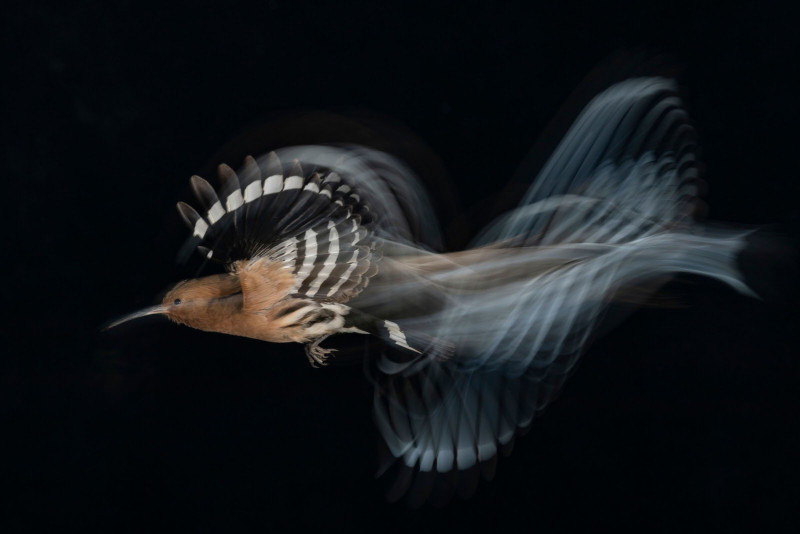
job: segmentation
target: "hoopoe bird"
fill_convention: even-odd
[[[371,355],[375,418],[384,442],[401,469],[390,499],[409,493],[421,501],[443,492],[470,494],[480,474],[491,477],[498,452],[509,447],[518,431],[527,428],[564,382],[609,304],[616,301],[643,302],[675,273],[693,273],[719,280],[743,294],[752,295],[735,263],[749,233],[701,225],[694,217],[700,180],[695,159],[696,137],[671,79],[633,78],[609,87],[587,105],[538,175],[519,205],[488,226],[467,250],[448,253],[434,252],[420,243],[436,233],[435,216],[417,180],[403,163],[384,153],[362,147],[300,146],[280,149],[259,158],[247,157],[239,172],[220,164],[218,190],[196,175],[190,180],[199,207],[180,202],[177,209],[192,233],[187,247],[224,266],[226,272],[177,283],[158,305],[117,320],[112,326],[137,317],[158,314],[190,327],[277,343],[301,343],[312,366],[323,366],[333,353],[322,345],[329,336],[345,333],[378,336],[387,349]]]

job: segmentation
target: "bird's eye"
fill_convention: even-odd
[[[173,302],[174,305],[178,305],[181,304],[181,300],[180,298],[176,298]]]

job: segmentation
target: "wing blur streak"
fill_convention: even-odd
[[[654,291],[672,275],[683,272],[704,275],[722,281],[742,293],[751,294],[734,265],[747,233],[700,226],[693,218],[700,183],[695,158],[696,138],[671,80],[641,77],[616,84],[590,102],[548,161],[519,206],[486,229],[469,251],[447,255],[404,254],[386,259],[395,275],[373,282],[373,291],[363,297],[365,305],[388,311],[401,296],[425,291],[437,294],[440,305],[395,321],[406,331],[418,331],[456,344],[453,358],[417,360],[407,366],[387,365],[388,354],[377,364],[374,408],[378,426],[390,451],[416,477],[400,476],[393,492],[394,498],[411,489],[413,499],[440,498],[456,489],[466,494],[474,487],[475,467],[491,464],[499,449],[510,444],[516,432],[529,426],[534,415],[547,405],[570,372],[607,305],[631,287]]]

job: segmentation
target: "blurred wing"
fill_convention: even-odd
[[[748,291],[735,267],[735,256],[743,245],[743,232],[706,232],[691,224],[697,189],[693,133],[670,81],[653,78],[629,80],[611,87],[589,104],[556,150],[519,208],[492,225],[478,241],[478,248],[451,256],[453,264],[426,272],[418,258],[406,262],[417,283],[426,283],[442,293],[445,307],[395,321],[403,332],[423,332],[456,345],[451,360],[416,360],[413,365],[400,366],[388,352],[377,364],[383,374],[376,392],[375,409],[381,431],[393,455],[419,479],[398,485],[399,491],[414,483],[424,495],[442,479],[425,473],[461,473],[490,458],[551,399],[578,358],[607,305],[619,292],[647,283],[651,289],[676,272],[691,272],[716,278],[741,291]]]
[[[354,188],[343,180],[339,174],[325,170],[304,174],[301,164],[295,161],[284,177],[284,169],[276,155],[271,153],[257,161],[249,156],[238,174],[226,165],[220,165],[219,174],[222,185],[216,192],[206,180],[197,176],[192,177],[192,187],[204,212],[204,217],[186,203],[178,203],[179,213],[193,232],[188,245],[209,259],[224,263],[231,270],[237,262],[255,262],[262,258],[282,263],[296,278],[291,294],[342,302],[361,291],[377,268],[376,243],[372,236],[373,216]]]
[[[425,370],[409,376],[378,374],[375,391],[374,408],[377,425],[392,456],[400,460],[394,467],[396,478],[388,496],[390,500],[396,500],[408,493],[411,505],[417,505],[425,501],[446,502],[455,493],[466,498],[474,492],[481,475],[489,479],[493,477],[497,452],[510,452],[516,432],[529,426],[534,416],[543,409],[566,378],[573,361],[565,359],[545,369],[531,369],[514,378],[499,371],[467,371],[454,362],[430,361]]]
[[[744,289],[733,266],[733,258],[741,243],[736,236],[704,236],[691,225],[691,214],[696,198],[695,134],[674,91],[674,82],[659,78],[638,78],[618,83],[591,100],[543,168],[521,206],[492,225],[478,242],[479,248],[449,256],[454,260],[427,271],[418,258],[408,260],[408,269],[420,274],[413,283],[433,286],[443,293],[444,307],[396,321],[404,331],[425,332],[436,338],[452,341],[456,346],[456,357],[471,369],[502,367],[507,374],[519,376],[531,365],[545,366],[562,354],[576,353],[581,349],[603,310],[616,294],[638,284],[650,284],[651,289],[675,272],[686,271],[712,276]]]
[[[423,247],[440,248],[441,237],[436,215],[421,184],[412,170],[396,158],[386,153],[360,146],[349,145],[345,146],[303,145],[283,148],[277,151],[282,160],[298,160],[309,166],[329,169],[346,178],[357,190],[359,194],[373,212],[381,215],[373,229],[377,237],[383,241],[410,246],[416,249]]]
[[[659,78],[637,78],[616,84],[593,99],[578,118],[542,169],[519,207],[489,227],[479,239],[477,245],[510,239],[519,240],[528,244],[545,245],[570,242],[619,243],[666,229],[690,223],[698,205],[697,196],[701,183],[696,163],[696,135],[677,95],[675,81]]]

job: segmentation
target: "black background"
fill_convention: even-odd
[[[569,532],[596,529],[671,531],[793,530],[800,526],[799,342],[795,292],[761,303],[716,284],[692,278],[671,287],[685,305],[681,310],[641,310],[593,345],[564,391],[472,500],[413,510],[384,502],[371,415],[371,391],[358,365],[311,370],[300,346],[277,346],[179,328],[157,319],[102,333],[103,322],[152,303],[159,291],[195,270],[174,261],[186,233],[173,208],[176,200],[189,198],[188,176],[214,166],[228,141],[268,118],[261,152],[298,137],[274,127],[276,114],[324,109],[377,118],[420,137],[407,151],[428,162],[423,178],[437,192],[451,246],[463,243],[482,222],[481,201],[500,191],[557,110],[587,73],[616,50],[640,47],[669,52],[681,68],[685,99],[701,136],[712,220],[797,226],[798,10],[765,3],[644,2],[627,5],[604,2],[315,3],[272,0],[264,3],[26,2],[4,7],[3,168],[8,195],[4,201],[3,264],[7,266],[1,387],[3,522],[16,529],[150,531],[163,529],[279,532],[292,530],[503,531]],[[425,145],[440,158],[442,172],[426,153]]]

